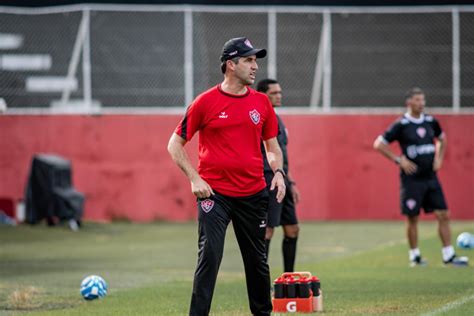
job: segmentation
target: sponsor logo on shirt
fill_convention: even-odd
[[[201,206],[201,207],[205,213],[209,213],[213,208],[215,203],[213,200],[209,199],[206,199],[200,202]]]
[[[424,127],[420,127],[416,129],[416,132],[420,138],[424,138],[426,134],[426,129]]]
[[[259,112],[255,109],[251,111],[249,111],[249,113],[250,117],[253,123],[257,125],[260,121],[260,116]]]
[[[219,118],[224,119],[228,118],[228,113],[227,115],[225,111],[223,112],[221,112],[219,116]]]
[[[407,147],[407,156],[412,159],[416,158],[419,155],[424,155],[431,154],[435,153],[435,145],[433,144],[427,144],[423,145],[411,145]]]
[[[258,226],[261,228],[266,227],[267,226],[265,220],[262,220],[260,225]]]

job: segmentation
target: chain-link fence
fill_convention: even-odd
[[[474,107],[474,12],[470,13],[461,13],[460,16],[460,63],[461,67],[460,76],[461,103],[462,107]]]
[[[0,98],[4,98],[8,106],[13,108],[34,107],[42,107],[49,106],[52,101],[61,95],[61,87],[57,84],[67,73],[76,36],[82,13],[77,11],[54,14],[36,14],[30,15],[0,14]],[[75,87],[71,96],[75,98],[82,98],[82,73],[76,73]]]
[[[471,74],[474,70],[474,11],[473,7],[411,8],[360,8],[260,7],[178,6],[97,6],[91,5],[36,9],[0,8],[0,95],[10,108],[50,108],[58,105],[70,109],[84,105],[87,110],[98,104],[103,108],[185,107],[197,94],[222,81],[219,57],[223,43],[231,37],[247,36],[255,46],[268,48],[269,56],[259,61],[258,80],[268,76],[278,78],[284,90],[284,104],[288,107],[329,110],[333,108],[362,107],[402,107],[404,91],[413,86],[423,87],[430,106],[458,109],[474,106],[474,92]]]
[[[333,81],[332,106],[392,106],[402,103],[404,93],[407,88],[414,86],[423,87],[431,104],[441,107],[451,106],[452,98],[452,55],[451,40],[452,36],[451,13],[433,13],[431,14],[336,14],[332,15],[333,33]]]

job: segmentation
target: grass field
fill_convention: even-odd
[[[171,224],[167,223],[145,224],[116,223],[107,225],[87,223],[80,232],[74,233],[64,228],[31,227],[27,226],[11,227],[0,226],[0,315],[186,315],[188,308],[197,251],[197,224]],[[441,263],[440,246],[434,222],[422,222],[420,229],[420,248],[430,264],[423,268],[409,268],[403,222],[320,222],[303,224],[297,254],[297,270],[310,271],[320,277],[324,293],[325,315],[474,315],[474,252],[457,250],[458,254],[471,256],[471,266],[467,268],[444,267]],[[224,256],[214,297],[212,315],[249,315],[242,263],[231,226],[228,231]],[[80,297],[79,286],[82,278],[90,274],[99,274],[109,282],[109,295],[103,300],[87,302]],[[282,273],[281,244],[281,230],[278,230],[272,244],[270,259],[272,279]],[[453,236],[463,231],[474,231],[474,222],[453,222]]]

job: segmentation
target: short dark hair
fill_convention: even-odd
[[[405,97],[405,101],[406,101],[416,95],[425,94],[423,90],[421,88],[417,87],[413,87],[406,92]]]
[[[226,71],[226,64],[227,60],[224,60],[221,64],[221,70],[224,75]],[[227,59],[232,61],[236,64],[238,64],[240,57],[235,57],[231,59]]]
[[[257,87],[257,91],[265,93],[268,91],[270,83],[271,84],[278,84],[278,81],[274,79],[267,78],[258,82]]]

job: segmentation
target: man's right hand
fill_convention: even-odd
[[[417,170],[417,165],[413,162],[409,160],[406,156],[402,155],[400,161],[400,167],[403,171],[405,174],[410,175],[414,174]]]
[[[192,193],[198,198],[207,198],[215,194],[210,186],[210,185],[199,176],[197,178],[191,181],[191,185]]]

